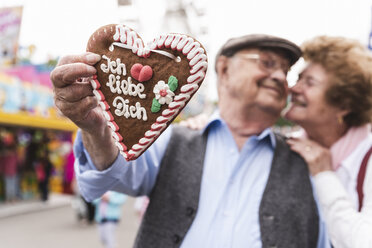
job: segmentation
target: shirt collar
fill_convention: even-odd
[[[365,139],[358,145],[348,157],[341,162],[341,166],[338,168],[342,167],[345,169],[351,178],[357,178],[357,176],[359,172],[360,166],[364,157],[370,146],[372,139],[372,135],[369,133]]]
[[[210,117],[207,124],[200,132],[204,134],[208,129],[217,127],[219,125],[225,125],[227,128],[227,126],[226,122],[222,119],[220,115],[219,110],[216,110]],[[276,140],[275,135],[271,127],[269,127],[265,129],[258,135],[251,136],[251,137],[255,137],[258,141],[264,140],[265,138],[269,137],[271,144],[271,145],[274,149],[276,146]]]
[[[207,124],[201,131],[203,134],[210,128],[212,128],[219,124],[225,124],[224,120],[221,117],[218,110],[215,110],[211,116],[209,118]]]
[[[272,148],[275,148],[276,146],[276,140],[275,135],[271,127],[268,128],[267,128],[259,135],[258,135],[257,139],[260,140],[262,140],[268,137],[269,137],[271,144]]]

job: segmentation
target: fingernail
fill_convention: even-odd
[[[96,72],[96,71],[95,67],[91,66],[86,67],[88,68],[87,71],[88,69],[88,73],[93,74],[97,73]]]
[[[86,58],[88,63],[93,64],[97,62],[101,59],[101,56],[97,54],[92,54],[94,53],[87,55]]]

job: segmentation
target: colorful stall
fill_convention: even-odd
[[[59,113],[54,105],[51,83],[49,76],[50,68],[44,65],[23,65],[0,69],[0,173],[1,177],[0,184],[0,200],[6,201],[32,199],[43,196],[43,192],[48,191],[62,193],[71,193],[71,184],[73,176],[73,167],[72,140],[77,127],[70,121]],[[16,168],[10,169],[15,164],[11,154],[16,160]],[[12,197],[7,189],[12,189]],[[11,184],[12,180],[17,183]],[[15,192],[12,187],[16,187]]]

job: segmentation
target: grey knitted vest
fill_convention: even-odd
[[[207,134],[201,135],[199,131],[193,131],[180,127],[174,127],[171,139],[162,161],[156,183],[150,195],[150,202],[136,238],[135,248],[158,248],[179,247],[193,221],[198,208],[199,195],[203,170],[203,164],[205,153]],[[264,248],[312,248],[317,246],[319,219],[306,164],[298,155],[290,151],[282,136],[276,136],[276,148],[268,181],[261,202],[259,215],[262,243]]]

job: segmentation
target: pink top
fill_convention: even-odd
[[[17,173],[17,156],[15,152],[10,152],[12,153],[8,153],[1,156],[0,160],[2,164],[4,176],[15,176]]]
[[[356,148],[368,135],[371,130],[371,124],[367,124],[360,127],[353,127],[348,130],[347,133],[332,145],[330,150],[332,155],[332,167],[334,171],[338,169],[341,164],[341,162],[347,158]]]

